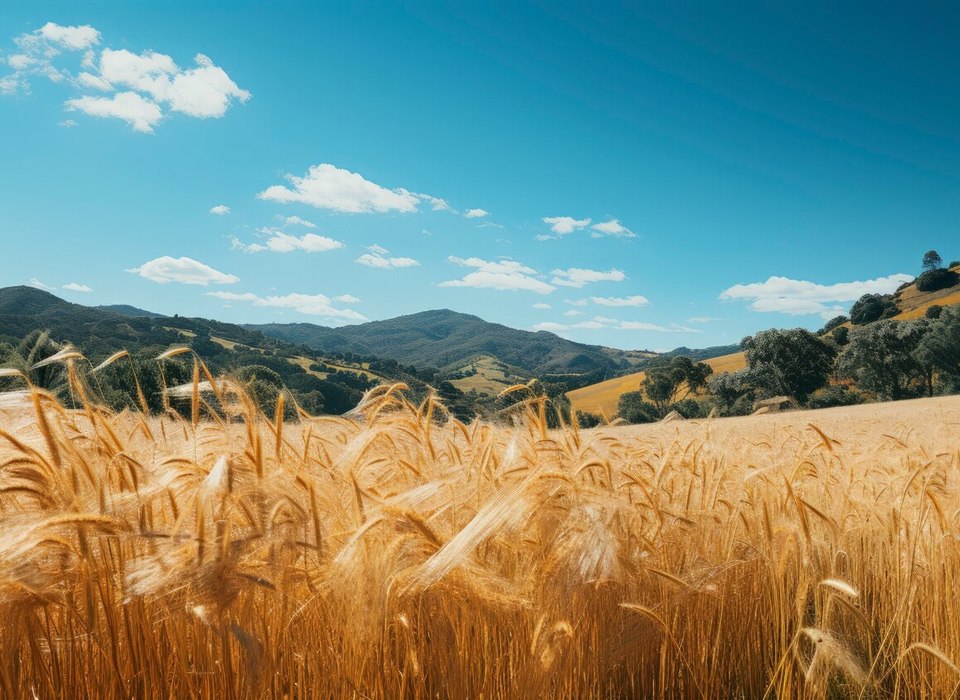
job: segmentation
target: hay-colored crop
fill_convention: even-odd
[[[960,547],[960,399],[953,398],[806,413],[582,431],[572,427],[548,432],[535,401],[515,425],[460,424],[433,401],[411,406],[399,386],[375,388],[352,415],[283,421],[284,407],[264,416],[232,382],[211,377],[197,361],[192,384],[172,389],[168,415],[112,414],[97,407],[75,356],[65,358],[73,390],[70,410],[41,390],[25,387],[0,403],[0,697],[511,697],[950,697],[958,690]]]

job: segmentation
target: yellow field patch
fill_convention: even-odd
[[[645,378],[645,372],[639,372],[601,382],[568,392],[566,396],[570,399],[573,409],[612,418],[617,411],[617,404],[620,396],[625,393],[640,390],[640,386]],[[715,374],[737,371],[746,367],[745,353],[738,352],[702,361],[712,368]]]

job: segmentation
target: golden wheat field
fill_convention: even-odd
[[[448,421],[439,404],[409,405],[398,387],[375,389],[352,416],[278,420],[258,412],[238,388],[223,380],[202,384],[197,374],[180,415],[109,414],[76,396],[70,410],[40,390],[8,393],[0,401],[0,655],[0,693],[3,697],[428,698],[652,697],[715,698],[891,697],[942,698],[955,694],[960,680],[960,540],[960,398],[637,427],[547,431],[537,403],[505,425]]]

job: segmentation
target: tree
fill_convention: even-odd
[[[955,306],[943,309],[936,319],[930,323],[929,329],[920,342],[917,352],[918,359],[926,366],[954,380],[960,378],[960,307]],[[928,385],[928,391],[932,394],[932,385]]]
[[[738,371],[718,374],[711,377],[708,381],[708,389],[719,405],[723,413],[728,415],[734,412],[734,408],[741,399],[752,396],[753,386],[750,370],[746,368]]]
[[[841,356],[840,365],[841,372],[855,380],[860,387],[886,399],[897,400],[911,397],[917,393],[917,386],[923,384],[926,378],[924,363],[918,355],[918,350],[929,326],[925,320],[905,322],[886,320],[852,332],[849,343]]]
[[[656,408],[653,404],[646,402],[642,391],[635,391],[633,392],[627,392],[621,395],[618,400],[618,415],[629,423],[649,423],[657,421],[660,416]]]
[[[850,311],[850,322],[855,325],[865,325],[884,318],[889,318],[896,315],[899,311],[891,295],[865,294],[853,305]]]
[[[927,292],[937,291],[955,286],[960,282],[960,275],[951,270],[942,268],[937,268],[923,272],[916,280],[916,287],[918,291]]]
[[[689,357],[677,356],[671,359],[668,364],[652,367],[647,370],[645,378],[641,385],[647,396],[656,406],[661,415],[667,412],[670,406],[705,386],[707,377],[712,373],[712,368],[703,363],[694,363]]]
[[[941,268],[943,262],[942,258],[936,250],[929,250],[924,254],[922,262],[922,268],[927,271],[933,270]]]
[[[934,320],[940,318],[943,311],[943,307],[935,304],[928,307],[925,311],[924,317],[928,319]]]
[[[827,321],[820,333],[821,335],[826,334],[838,327],[839,327],[850,320],[846,315],[839,315]]]
[[[773,390],[781,389],[801,403],[805,403],[811,393],[826,385],[832,371],[836,352],[833,346],[807,330],[798,328],[787,330],[766,330],[744,339],[742,343],[751,372],[750,376],[757,387]]]

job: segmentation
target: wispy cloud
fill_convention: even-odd
[[[290,309],[306,315],[316,316],[343,321],[363,321],[367,320],[363,315],[351,309],[336,308],[330,298],[322,294],[310,294],[294,293],[281,296],[273,295],[264,297],[251,293],[244,293],[222,292],[208,292],[208,295],[225,301],[248,302],[255,306],[282,309]]]
[[[591,218],[579,219],[579,220],[569,216],[556,216],[554,217],[545,217],[541,220],[550,226],[550,230],[555,234],[559,236],[567,235],[579,230],[587,227],[591,222]]]
[[[555,290],[555,287],[539,279],[537,271],[517,261],[507,258],[494,261],[489,261],[474,257],[464,259],[452,255],[447,261],[465,267],[474,268],[474,271],[467,274],[461,279],[442,282],[439,287],[469,287],[481,289],[494,289],[504,291],[530,291],[540,294],[548,294]]]
[[[479,208],[474,208],[466,211],[463,215],[467,218],[480,218],[488,216],[489,212],[483,209]]]
[[[45,291],[51,292],[55,290],[56,287],[48,285],[36,278],[30,278],[26,284],[28,286]]]
[[[649,300],[644,296],[638,295],[626,297],[590,297],[591,302],[598,305],[610,307],[643,307],[650,304]]]
[[[368,253],[364,254],[357,258],[355,262],[370,267],[381,269],[389,269],[406,268],[421,265],[417,260],[407,257],[389,257],[389,250],[377,245],[367,246]]]
[[[417,211],[420,204],[425,203],[435,210],[449,210],[449,206],[444,200],[428,195],[415,193],[403,188],[390,189],[369,181],[359,174],[327,163],[310,166],[306,175],[302,177],[290,174],[284,176],[290,185],[272,185],[257,195],[260,199],[286,203],[299,203],[343,213],[376,213],[395,212],[408,213]]]
[[[89,293],[93,291],[92,288],[85,284],[75,282],[71,282],[63,285],[62,289],[82,293]]]
[[[835,304],[839,302],[853,302],[865,294],[877,293],[882,294],[891,293],[902,284],[913,280],[913,276],[903,273],[899,273],[884,277],[862,281],[844,282],[827,285],[784,277],[772,276],[764,282],[735,285],[723,291],[719,296],[720,301],[750,301],[749,308],[759,312],[776,312],[792,315],[819,315],[826,319],[843,312],[844,308]]]
[[[549,303],[539,302],[532,305],[532,308],[540,310],[547,310],[553,308]]]
[[[228,214],[232,211],[229,206],[222,204],[218,204],[209,209],[209,213],[215,215],[219,216],[223,216]]]
[[[275,228],[264,227],[257,231],[265,240],[261,243],[257,242],[246,244],[235,238],[232,239],[232,248],[251,253],[269,251],[277,253],[285,253],[300,251],[311,253],[326,252],[345,247],[343,242],[325,236],[309,233],[300,236],[296,236]]]
[[[596,223],[591,227],[592,231],[591,236],[597,238],[608,236],[624,238],[632,238],[637,237],[635,233],[621,224],[618,219],[611,219],[607,221]]]
[[[646,331],[660,333],[702,333],[700,329],[674,324],[667,326],[652,323],[636,321],[625,321],[603,316],[595,316],[591,319],[575,323],[542,322],[534,325],[532,329],[554,332],[563,332],[579,330],[597,330],[601,329],[623,331]]]
[[[173,282],[184,284],[206,286],[212,284],[232,284],[238,282],[239,278],[231,274],[221,272],[203,263],[188,257],[175,258],[168,256],[162,256],[144,263],[138,267],[129,269],[126,271],[160,284],[165,284]]]
[[[555,269],[550,272],[553,276],[551,283],[555,285],[578,288],[582,288],[587,284],[605,281],[619,282],[627,278],[621,270],[615,268],[605,271],[601,271],[583,268],[568,268],[566,269]]]

